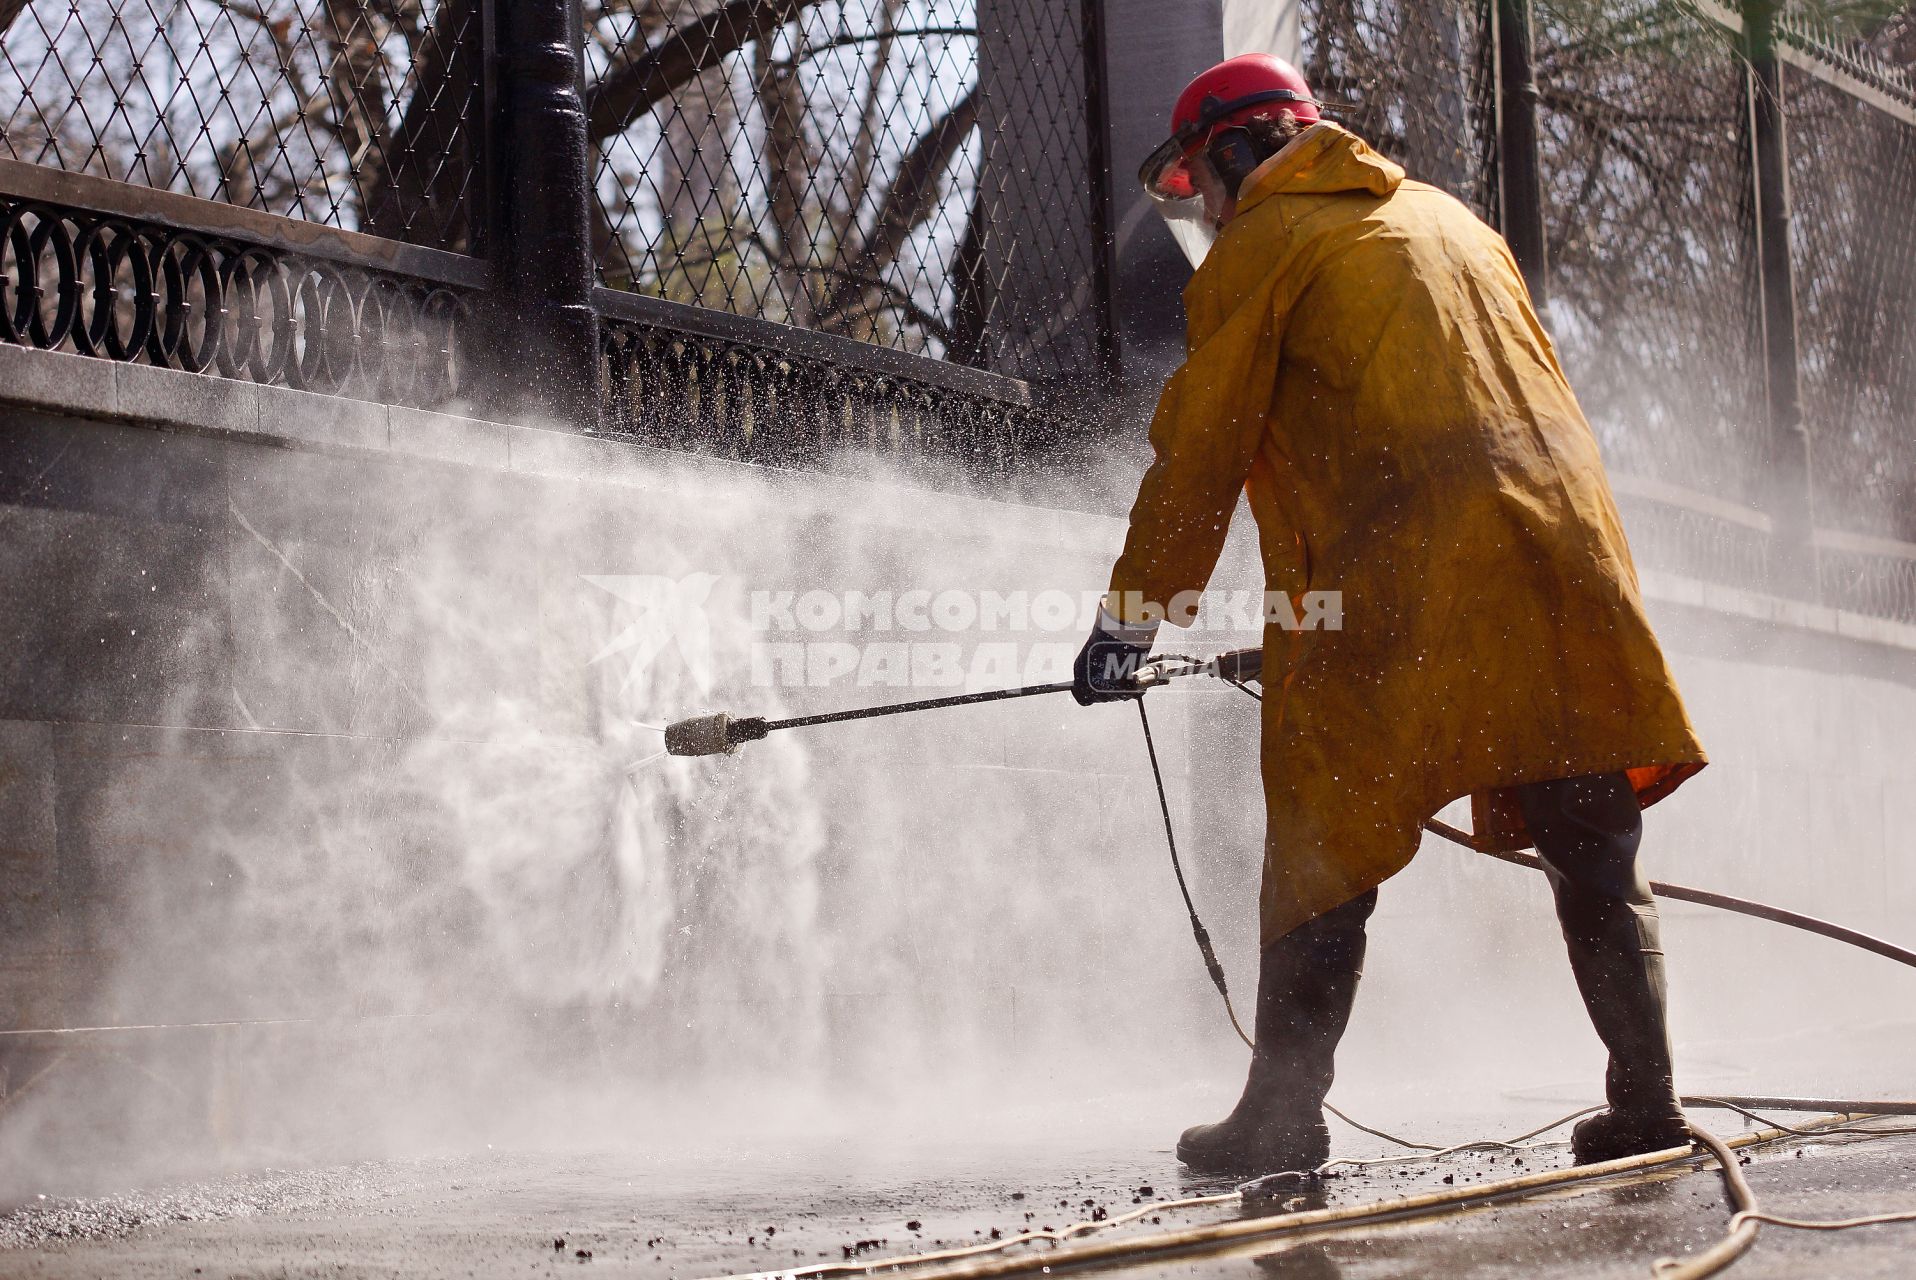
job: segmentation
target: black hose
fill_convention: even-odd
[[[1654,880],[1648,886],[1657,897],[1703,905],[1791,927],[1859,948],[1916,969],[1916,951],[1818,917],[1727,894]],[[1511,864],[1541,871],[1545,869],[1541,859],[1529,853],[1480,849],[1469,833],[1433,817],[1422,823],[1424,829],[1462,847]],[[1221,993],[1225,991],[1221,970],[1216,968],[1207,937],[1192,908],[1192,920],[1200,938],[1200,946]],[[1261,699],[1257,693],[1227,674],[1225,681],[1253,698]],[[1762,1100],[1775,1109],[1788,1109],[1787,1100]],[[1168,839],[1171,835],[1168,804],[1164,810]],[[1866,1110],[1871,1104],[1859,1101],[1853,1109]],[[1180,889],[1185,888],[1181,868],[1177,869]],[[1173,865],[1178,865],[1175,843],[1172,838]],[[1746,1099],[1733,1099],[1752,1107],[1759,1104]],[[1159,794],[1163,803],[1163,785],[1159,779]],[[1148,721],[1145,730],[1148,747],[1150,739]],[[1191,906],[1188,892],[1184,896],[1188,910]],[[1155,772],[1156,759],[1153,751],[1152,760]]]
[[[1794,1112],[1836,1112],[1879,1115],[1916,1115],[1916,1101],[1898,1101],[1755,1096],[1714,1094],[1704,1097],[1686,1097],[1681,1100],[1685,1106],[1706,1106],[1722,1103],[1735,1110],[1750,1109],[1774,1110]]]
[[[1704,905],[1788,926],[1851,945],[1911,967],[1916,967],[1916,951],[1820,918],[1736,896],[1655,880],[1649,882],[1649,889],[1658,897]],[[1460,846],[1504,862],[1536,870],[1545,870],[1541,858],[1521,852],[1479,849],[1469,833],[1433,817],[1422,824],[1424,829]],[[1254,691],[1229,681],[1253,697],[1259,697]]]
[[[1212,981],[1223,999],[1229,1018],[1240,1037],[1250,1046],[1252,1040],[1240,1023],[1231,1000],[1224,970],[1216,955],[1212,941],[1195,908],[1185,879],[1175,841],[1174,828],[1144,700],[1140,697],[1137,702],[1144,737],[1164,824],[1170,856],[1177,884],[1188,914],[1194,937]]]
[[[1789,926],[1854,946],[1911,967],[1916,967],[1916,952],[1868,934],[1812,916],[1731,895],[1655,880],[1649,882],[1650,889],[1657,897],[1704,905]],[[1543,870],[1543,862],[1534,855],[1516,852],[1478,851],[1501,861],[1537,870]],[[1425,824],[1428,829],[1466,847],[1474,848],[1465,834],[1435,821]]]

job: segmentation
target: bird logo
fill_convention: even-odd
[[[695,571],[677,579],[662,575],[584,575],[587,582],[611,594],[621,603],[621,614],[629,610],[631,621],[610,638],[590,660],[592,665],[621,654],[630,655],[622,688],[629,688],[669,644],[676,648],[687,670],[701,692],[710,692],[713,679],[712,631],[705,607],[721,575]]]

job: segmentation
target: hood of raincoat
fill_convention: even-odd
[[[1334,124],[1320,121],[1249,174],[1239,191],[1238,212],[1240,216],[1272,195],[1329,195],[1362,193],[1380,197],[1392,194],[1406,179],[1405,169],[1373,150],[1364,140]]]
[[[1334,196],[1347,194],[1390,195],[1407,177],[1403,168],[1371,149],[1363,140],[1332,123],[1317,122],[1247,175],[1238,192],[1237,213],[1241,215],[1273,194]],[[1203,201],[1196,196],[1181,200],[1158,199],[1154,204],[1195,271],[1210,260],[1210,251],[1222,233],[1228,235],[1229,223],[1222,230],[1203,215]]]
[[[1212,250],[1213,244],[1231,239],[1251,221],[1244,215],[1273,196],[1333,198],[1347,196],[1388,197],[1406,182],[1406,170],[1374,150],[1359,137],[1334,124],[1319,121],[1248,174],[1240,186],[1235,216],[1220,230],[1201,220],[1179,224],[1166,212],[1173,233],[1199,273],[1219,262]],[[1186,303],[1191,304],[1191,289],[1186,290]]]

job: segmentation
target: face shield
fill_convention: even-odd
[[[1207,214],[1206,205],[1199,183],[1211,175],[1198,169],[1206,164],[1192,139],[1175,135],[1152,152],[1140,170],[1140,182],[1179,247],[1195,269],[1203,262],[1219,232],[1218,224]]]
[[[1303,124],[1318,121],[1318,103],[1296,70],[1279,60],[1244,54],[1213,69],[1187,87],[1174,110],[1174,121],[1182,120],[1169,138],[1148,156],[1139,171],[1140,182],[1184,254],[1196,267],[1204,261],[1221,228],[1223,213],[1235,191],[1227,191],[1205,154],[1205,147],[1219,130],[1236,127],[1251,118],[1275,111],[1289,111]],[[1207,80],[1248,60],[1255,64],[1249,70],[1268,86],[1221,97],[1208,92],[1195,99]],[[1291,82],[1269,86],[1270,79]]]

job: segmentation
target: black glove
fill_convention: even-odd
[[[1151,650],[1155,628],[1130,632],[1129,636],[1115,629],[1116,624],[1102,613],[1073,665],[1073,698],[1083,705],[1143,697],[1143,691],[1132,682]]]

